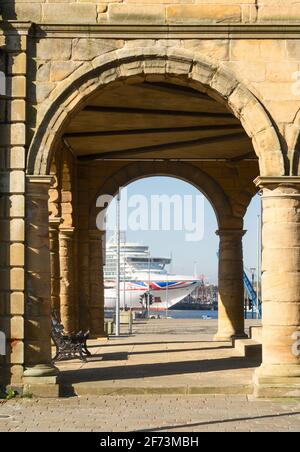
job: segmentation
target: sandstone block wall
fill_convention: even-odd
[[[286,144],[292,159],[299,129],[300,115],[300,39],[251,39],[246,37],[239,39],[227,39],[223,38],[205,39],[190,38],[184,39],[137,39],[97,38],[96,34],[92,37],[75,37],[76,33],[74,30],[74,37],[61,33],[58,38],[52,33],[48,35],[46,39],[37,39],[34,44],[32,82],[28,87],[28,101],[31,106],[28,118],[33,133],[36,126],[43,119],[49,100],[54,100],[61,87],[67,86],[76,76],[84,73],[85,69],[89,71],[89,63],[93,63],[99,56],[122,50],[134,53],[134,49],[149,48],[158,51],[162,48],[179,49],[190,53],[195,59],[204,60],[213,67],[217,66],[231,74],[232,78],[242,82],[257,98],[269,114]],[[257,116],[252,120],[259,125],[260,120]],[[268,139],[266,135],[264,147],[268,147]]]
[[[5,19],[30,20],[35,22],[102,23],[133,23],[138,24],[145,23],[168,24],[177,23],[194,24],[199,22],[232,23],[252,23],[266,21],[285,21],[289,20],[300,21],[300,11],[298,2],[294,0],[243,0],[123,0],[100,1],[96,0],[36,0],[32,1],[26,0],[3,0],[2,13]]]
[[[0,8],[4,22],[0,22],[0,71],[5,70],[7,77],[7,96],[0,100],[0,327],[7,334],[9,353],[4,363],[13,383],[18,385],[22,379],[24,359],[24,314],[28,307],[25,272],[28,260],[25,255],[25,246],[28,235],[25,230],[25,189],[26,160],[33,136],[49,108],[60,109],[59,94],[93,69],[97,72],[101,58],[116,63],[111,76],[118,71],[117,64],[125,56],[152,54],[147,71],[156,75],[161,69],[159,63],[167,51],[177,53],[179,60],[170,62],[168,68],[181,71],[183,79],[193,61],[206,61],[208,74],[224,73],[230,76],[217,78],[214,95],[219,101],[226,102],[234,90],[239,119],[245,124],[243,113],[247,104],[249,130],[258,132],[259,148],[268,153],[267,165],[278,170],[278,176],[282,175],[282,166],[274,164],[275,153],[283,153],[286,160],[285,174],[299,174],[299,142],[297,147],[300,123],[300,42],[298,31],[292,32],[289,26],[300,22],[299,2],[294,0],[215,0],[126,0],[122,1],[74,0],[2,0]],[[65,187],[61,192],[59,200],[55,198],[57,193],[51,192],[50,211],[54,219],[63,216],[64,223],[56,224],[56,228],[67,227],[60,248],[69,255],[82,256],[79,293],[80,300],[87,300],[90,292],[97,295],[100,287],[88,278],[88,265],[98,269],[101,256],[92,254],[94,238],[89,208],[104,178],[114,178],[115,172],[122,169],[116,164],[106,165],[103,175],[99,168],[80,167],[76,176],[82,189],[70,185],[70,179],[64,173]],[[217,181],[229,198],[234,217],[241,219],[255,189],[251,182],[258,173],[258,168],[248,169],[244,164],[227,166],[206,163],[200,167]],[[52,262],[58,264],[59,233],[52,230]],[[83,87],[78,82],[77,90],[66,109],[66,115],[70,114]],[[126,67],[123,77],[130,75],[135,68],[143,67],[143,62],[136,61]],[[51,295],[54,301],[59,298],[57,283],[60,274],[52,280]],[[70,244],[71,229],[79,225],[79,236],[73,236],[80,246]],[[64,295],[70,299],[77,290],[75,282],[71,292],[66,289]],[[59,120],[50,128],[53,136],[60,127]],[[100,308],[96,302],[90,304],[94,310]],[[243,88],[254,95],[248,98]],[[188,56],[187,60],[180,59],[180,55]],[[27,213],[27,222],[30,230],[30,220]],[[94,325],[95,331],[99,331],[99,325]],[[59,264],[69,265],[62,259]],[[73,199],[73,194],[78,195],[78,200]],[[79,210],[74,213],[74,205]]]
[[[25,223],[24,219],[25,213],[25,153],[26,131],[25,125],[26,119],[25,107],[26,89],[26,63],[27,39],[13,31],[9,39],[0,34],[0,43],[1,47],[0,60],[0,69],[6,73],[6,96],[0,99],[0,238],[0,329],[6,334],[7,340],[8,353],[3,362],[7,373],[9,368],[11,381],[18,383],[23,372],[24,352],[24,321],[23,317],[24,311],[24,295],[25,281],[24,277],[25,253]],[[5,53],[3,51],[5,43]]]

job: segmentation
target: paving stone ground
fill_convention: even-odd
[[[113,338],[106,342],[90,341],[90,349],[93,355],[86,363],[76,361],[57,363],[61,373],[61,381],[68,394],[85,395],[117,395],[160,394],[169,395],[202,394],[202,395],[219,393],[226,394],[253,394],[253,389],[252,385],[254,369],[260,365],[260,361],[244,358],[233,348],[231,342],[213,342],[213,337],[217,330],[217,320],[195,320],[161,319],[135,323],[132,336],[117,339]],[[247,322],[247,328],[251,324],[256,322]]]
[[[257,363],[248,361],[238,356],[228,343],[212,343],[211,339],[216,330],[216,321],[174,321],[163,320],[137,323],[134,328],[134,335],[92,346],[93,353],[97,352],[96,361],[85,364],[78,362],[61,363],[60,367],[63,377],[74,385],[81,384],[81,389],[88,388],[90,394],[57,399],[16,399],[0,404],[0,432],[45,431],[57,431],[134,432],[138,431],[163,432],[242,431],[291,432],[300,430],[300,400],[254,400],[250,395],[203,395],[167,394],[168,388],[206,385],[213,388],[242,385],[251,381],[253,370]],[[123,388],[144,388],[163,387],[165,394],[117,394]],[[97,394],[110,386],[111,394]]]
[[[74,397],[66,399],[31,399],[13,400],[0,406],[0,427],[0,432],[46,431],[59,432],[77,431],[112,432],[118,431],[125,432],[147,431],[152,432],[207,432],[211,431],[246,432],[300,432],[300,401],[291,400],[277,401],[254,401],[245,396],[226,397],[222,396],[206,397],[196,396],[89,396],[87,397]],[[9,420],[1,417],[5,415],[10,415]]]

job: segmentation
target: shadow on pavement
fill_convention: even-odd
[[[149,429],[137,430],[134,432],[153,432],[166,431],[168,432],[173,429],[184,428],[203,427],[213,425],[231,423],[242,422],[279,418],[291,416],[295,416],[300,415],[300,412],[288,412],[290,413],[274,414],[260,416],[250,417],[233,418],[220,420],[219,420],[195,423],[181,424],[171,426],[167,426]]]
[[[145,364],[107,367],[101,368],[82,368],[79,370],[63,370],[60,375],[61,382],[71,384],[85,382],[89,382],[133,379],[157,377],[198,373],[216,372],[228,370],[234,370],[258,367],[260,363],[256,361],[251,361],[239,357],[233,358],[214,359],[165,363]]]

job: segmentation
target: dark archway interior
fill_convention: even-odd
[[[153,83],[146,82],[135,84],[113,84],[101,90],[71,121],[63,139],[80,161],[107,160],[145,160],[149,159],[218,160],[233,162],[257,160],[251,140],[246,134],[238,119],[223,105],[207,95],[185,86],[159,82]]]

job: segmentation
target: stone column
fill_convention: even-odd
[[[83,230],[79,229],[78,234],[78,253],[80,257],[78,260],[78,299],[79,321],[79,329],[86,331],[90,328],[91,322],[89,305],[90,295],[90,285],[89,252],[89,235],[87,230]]]
[[[287,396],[300,397],[300,257],[300,177],[285,177],[275,178],[268,177],[255,180],[258,187],[263,188],[263,229],[262,236],[263,248],[262,271],[263,331],[263,364],[255,373],[255,392],[257,396],[265,397],[274,396],[283,397]]]
[[[55,311],[58,316],[60,316],[60,269],[59,246],[59,226],[61,223],[61,218],[50,218],[49,223],[50,249],[50,258],[51,280],[51,308]]]
[[[90,300],[89,305],[91,325],[90,324],[91,337],[100,338],[105,336],[104,327],[104,296],[103,273],[102,241],[103,236],[103,232],[96,230],[89,230],[89,264],[90,286]]]
[[[25,324],[25,370],[23,379],[26,388],[37,395],[41,392],[48,395],[58,396],[57,375],[57,370],[51,362],[51,310],[50,273],[49,232],[48,203],[48,192],[52,178],[48,176],[28,176],[26,183],[26,283]],[[42,389],[45,385],[47,389]]]
[[[219,288],[218,309],[218,332],[214,339],[217,341],[230,341],[233,339],[246,337],[244,330],[244,295],[243,272],[243,255],[242,238],[245,233],[242,229],[232,230],[227,230],[223,229],[216,232],[220,236],[219,259],[219,280],[218,284]]]
[[[25,184],[26,162],[26,127],[27,121],[26,100],[28,96],[26,79],[28,62],[27,54],[29,30],[32,24],[15,21],[5,28],[1,27],[0,45],[2,53],[0,59],[0,71],[5,74],[5,92],[0,92],[0,215],[0,331],[4,332],[7,340],[6,347],[6,356],[0,356],[0,367],[2,366],[2,381],[3,385],[10,384],[16,387],[21,386],[24,369],[24,320],[25,298],[24,288],[25,278],[25,270],[24,266],[25,258]]]
[[[61,321],[67,333],[73,333],[76,329],[76,313],[75,304],[74,281],[74,238],[75,230],[72,226],[71,228],[61,228],[59,232],[59,243],[60,265],[60,273],[61,277],[60,284],[60,309]]]

